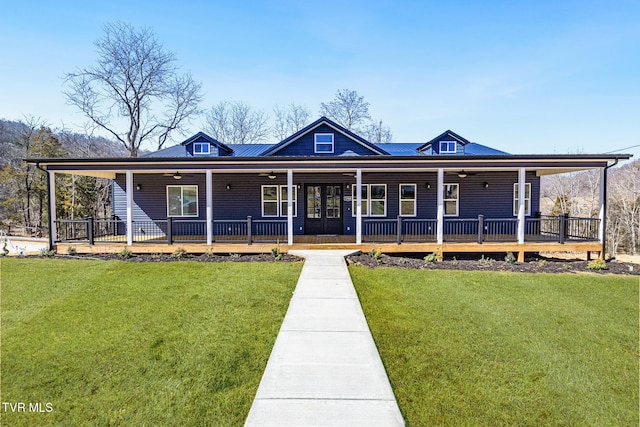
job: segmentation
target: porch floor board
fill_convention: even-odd
[[[255,241],[250,246],[246,241],[246,237],[239,238],[235,241],[215,242],[210,246],[206,245],[204,236],[194,236],[191,241],[184,240],[176,241],[171,245],[167,244],[166,238],[159,238],[154,241],[144,241],[134,240],[134,245],[129,248],[135,253],[173,253],[179,248],[194,254],[203,253],[208,251],[216,253],[270,253],[272,248],[279,246],[281,251],[313,249],[332,249],[359,250],[363,252],[369,252],[374,249],[387,253],[430,253],[437,252],[442,255],[449,253],[488,253],[511,252],[517,253],[522,261],[525,252],[601,252],[602,244],[594,241],[579,241],[569,240],[562,244],[556,241],[534,240],[532,235],[521,245],[514,241],[486,241],[480,244],[475,241],[453,241],[449,239],[442,244],[438,244],[434,241],[405,241],[400,244],[386,236],[387,242],[364,242],[359,245],[355,243],[355,236],[332,235],[308,236],[296,235],[293,243],[290,247],[282,236],[253,236],[261,238],[262,242]],[[114,241],[111,235],[108,241],[96,239],[94,246],[84,242],[73,243],[69,242],[61,242],[56,245],[58,253],[67,253],[69,247],[73,247],[77,253],[118,253],[126,244],[126,237]]]

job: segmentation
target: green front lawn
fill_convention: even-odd
[[[301,269],[301,263],[136,263],[77,260],[13,259],[0,259],[2,329],[1,366],[1,402],[26,403],[27,412],[13,412],[0,407],[0,424],[13,426],[28,425],[242,425],[248,413]],[[41,412],[29,412],[29,403],[39,403]]]
[[[588,274],[540,274],[401,270],[389,268],[372,270],[354,265],[350,270],[366,316],[390,378],[396,397],[409,426],[526,425],[637,426],[639,410],[639,278]]]

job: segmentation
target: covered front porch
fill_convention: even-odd
[[[119,252],[124,245],[134,252],[173,252],[179,247],[190,252],[247,253],[268,252],[276,246],[283,252],[293,249],[330,248],[369,251],[374,248],[387,252],[436,252],[440,255],[459,252],[515,252],[522,261],[526,252],[553,251],[596,251],[603,255],[605,204],[605,185],[601,184],[598,217],[543,216],[539,214],[539,179],[540,175],[592,169],[600,170],[601,183],[605,182],[608,159],[595,156],[570,157],[496,156],[470,158],[369,158],[365,157],[250,159],[103,159],[94,161],[50,160],[45,164],[50,183],[51,245],[61,252],[72,246],[78,252]],[[117,215],[111,218],[86,218],[73,220],[56,217],[55,174],[77,174],[112,178],[114,185],[114,204]]]
[[[213,252],[220,253],[253,253],[268,252],[277,247],[284,252],[293,249],[352,249],[367,252],[373,249],[389,252],[436,252],[442,257],[446,253],[477,252],[481,253],[510,252],[518,253],[518,260],[523,260],[525,252],[554,251],[572,251],[601,252],[601,245],[598,238],[600,220],[596,218],[573,218],[565,215],[553,217],[525,218],[525,235],[522,243],[518,242],[518,220],[511,218],[487,218],[480,215],[472,219],[443,219],[442,242],[438,242],[438,219],[409,219],[401,217],[394,219],[363,219],[362,241],[357,243],[355,235],[294,235],[292,244],[288,242],[287,222],[282,220],[254,220],[250,216],[245,220],[226,221],[214,220],[210,228],[204,221],[175,220],[171,218],[159,221],[133,221],[133,244],[128,243],[127,222],[116,219],[103,219],[59,220],[55,222],[58,250],[66,251],[72,246],[76,252],[95,253],[119,252],[125,244],[133,251],[143,253],[172,253],[179,247],[193,253]],[[209,227],[212,231],[211,243],[207,243],[206,231]]]

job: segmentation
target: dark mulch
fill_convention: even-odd
[[[347,257],[347,263],[366,266],[370,268],[387,267],[394,267],[406,269],[446,270],[489,271],[502,271],[540,273],[568,273],[589,272],[608,274],[640,275],[640,265],[612,260],[606,263],[606,269],[601,270],[589,269],[587,261],[574,259],[561,259],[539,256],[529,257],[522,263],[504,261],[506,254],[492,254],[488,256],[480,254],[462,254],[456,257],[447,258],[441,262],[426,262],[424,258],[425,254],[381,254],[378,259],[367,253],[359,253]],[[187,253],[180,256],[173,254],[133,254],[128,258],[121,257],[116,254],[100,254],[56,255],[57,258],[75,258],[113,260],[119,260],[129,262],[171,262],[186,261],[209,262],[299,262],[304,260],[298,257],[284,253],[277,259],[271,254],[191,254]]]
[[[192,254],[186,253],[180,256],[176,254],[165,254],[160,253],[156,254],[132,254],[129,258],[122,257],[117,254],[79,254],[71,256],[67,255],[55,255],[58,257],[110,260],[119,260],[129,262],[171,262],[186,261],[209,262],[225,262],[229,261],[234,262],[293,262],[304,261],[301,258],[284,253],[278,258],[271,254]]]
[[[600,270],[588,269],[589,262],[582,260],[569,260],[538,256],[528,258],[522,263],[504,261],[506,254],[492,254],[488,256],[467,254],[457,258],[448,258],[440,262],[425,262],[424,255],[408,254],[380,255],[377,260],[372,254],[360,254],[349,256],[347,261],[351,264],[362,265],[372,268],[385,267],[394,267],[408,269],[455,270],[480,271],[502,271],[540,273],[567,273],[590,272],[606,274],[640,275],[640,265],[631,263],[619,262],[615,260],[607,262],[606,269]]]

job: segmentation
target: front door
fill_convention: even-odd
[[[326,234],[342,234],[342,185],[338,184],[306,184],[305,189],[305,234],[317,235]]]

